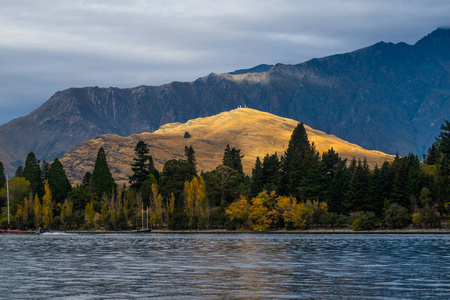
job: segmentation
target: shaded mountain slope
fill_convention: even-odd
[[[185,122],[193,118],[209,116],[241,106],[246,106],[303,122],[313,127],[362,146],[392,154],[397,152],[402,155],[412,152],[420,155],[425,152],[439,132],[439,127],[443,119],[450,119],[450,30],[439,28],[413,45],[380,42],[372,46],[349,53],[311,60],[297,65],[261,65],[251,69],[224,74],[211,74],[191,82],[175,82],[157,87],[143,86],[128,89],[91,87],[85,88],[73,88],[57,93],[39,108],[26,116],[12,121],[0,127],[0,159],[8,170],[12,170],[23,163],[29,151],[34,151],[38,158],[51,160],[62,155],[77,144],[96,135],[109,133],[123,136],[143,132],[150,132],[169,122]]]

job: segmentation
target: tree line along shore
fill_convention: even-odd
[[[10,198],[10,227],[26,230],[41,227],[53,230],[89,232],[122,231],[146,228],[151,228],[155,231],[210,232],[237,231],[268,232],[340,232],[373,230],[377,232],[445,232],[450,218],[450,123],[444,120],[440,133],[423,158],[423,162],[413,153],[403,157],[396,156],[394,160],[370,169],[365,160],[344,160],[332,148],[321,154],[316,150],[314,143],[310,143],[303,124],[299,123],[293,132],[287,150],[281,155],[276,153],[257,158],[251,176],[244,175],[240,150],[228,145],[224,150],[222,164],[207,172],[198,172],[195,151],[192,146],[185,146],[185,159],[173,159],[166,161],[160,173],[155,167],[147,146],[142,140],[136,144],[129,185],[118,186],[114,181],[106,161],[106,154],[103,148],[99,149],[93,171],[85,174],[81,184],[71,186],[60,160],[56,159],[50,164],[37,159],[33,152],[29,153],[24,166],[17,169],[14,177],[8,181],[8,188],[2,162],[0,162],[0,206],[2,210],[0,227],[8,227],[6,203],[8,190]]]

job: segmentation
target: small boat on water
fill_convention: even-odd
[[[133,232],[138,233],[149,233],[153,230],[151,229],[147,229],[143,228],[145,229],[133,230]]]
[[[46,233],[50,233],[50,230],[46,228],[38,228],[35,232],[35,233],[40,234]]]
[[[22,232],[18,229],[13,229],[15,230],[9,229],[0,229],[0,233],[18,233]]]
[[[142,225],[141,229],[137,229],[132,231],[135,233],[149,233],[153,230],[148,226],[149,219],[148,214],[148,206],[147,209],[147,213],[146,211],[147,217],[147,223],[145,228],[144,225],[144,216],[143,203],[142,205],[142,214],[141,212],[142,220]]]

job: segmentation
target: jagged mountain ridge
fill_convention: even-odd
[[[157,169],[162,172],[164,163],[170,159],[184,158],[184,146],[190,146],[194,148],[199,171],[210,171],[222,163],[224,150],[227,144],[241,149],[242,161],[244,172],[250,174],[258,155],[261,159],[267,154],[277,153],[282,155],[286,149],[292,133],[298,122],[294,120],[280,117],[264,112],[247,108],[241,108],[208,117],[194,119],[184,123],[174,123],[163,125],[156,132],[136,134],[126,137],[110,134],[100,135],[90,140],[83,141],[62,157],[61,161],[72,184],[80,183],[86,172],[92,172],[99,147],[103,147],[106,153],[108,164],[115,180],[119,184],[128,183],[128,178],[131,174],[131,165],[135,156],[134,149],[138,141],[142,140],[147,144]],[[392,161],[395,157],[378,151],[371,151],[305,125],[309,140],[314,143],[320,154],[332,148],[342,157],[350,160],[354,157],[362,160],[366,157],[368,164],[373,167],[376,163],[380,166],[386,161]],[[189,132],[190,138],[184,138],[185,132]]]
[[[262,65],[252,69],[223,74],[211,74],[191,82],[174,82],[160,86],[142,86],[127,89],[90,87],[84,88],[71,88],[57,93],[39,108],[28,115],[0,126],[0,159],[10,170],[22,164],[29,151],[34,151],[37,157],[49,161],[64,154],[77,144],[98,134],[110,133],[125,136],[136,133],[155,130],[164,124],[172,122],[185,122],[190,119],[209,116],[241,106],[246,106],[297,120],[316,128],[367,148],[380,150],[392,154],[397,152],[403,155],[411,151],[421,155],[438,134],[441,122],[450,115],[450,53],[450,29],[438,29],[413,45],[380,42],[372,46],[349,53],[315,59],[296,65]]]

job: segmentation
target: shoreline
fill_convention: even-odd
[[[131,230],[116,231],[104,230],[79,230],[57,231],[52,231],[49,233],[60,233],[83,234],[131,234],[129,233],[138,234],[284,234],[298,234],[303,235],[326,234],[450,234],[450,228],[436,229],[380,229],[360,231],[354,231],[351,229],[342,228],[338,229],[317,229],[295,230],[276,230],[262,231],[240,230],[210,229],[212,230],[179,230],[159,229],[155,229],[150,232],[144,233]],[[33,231],[21,231],[20,234],[37,234]]]

